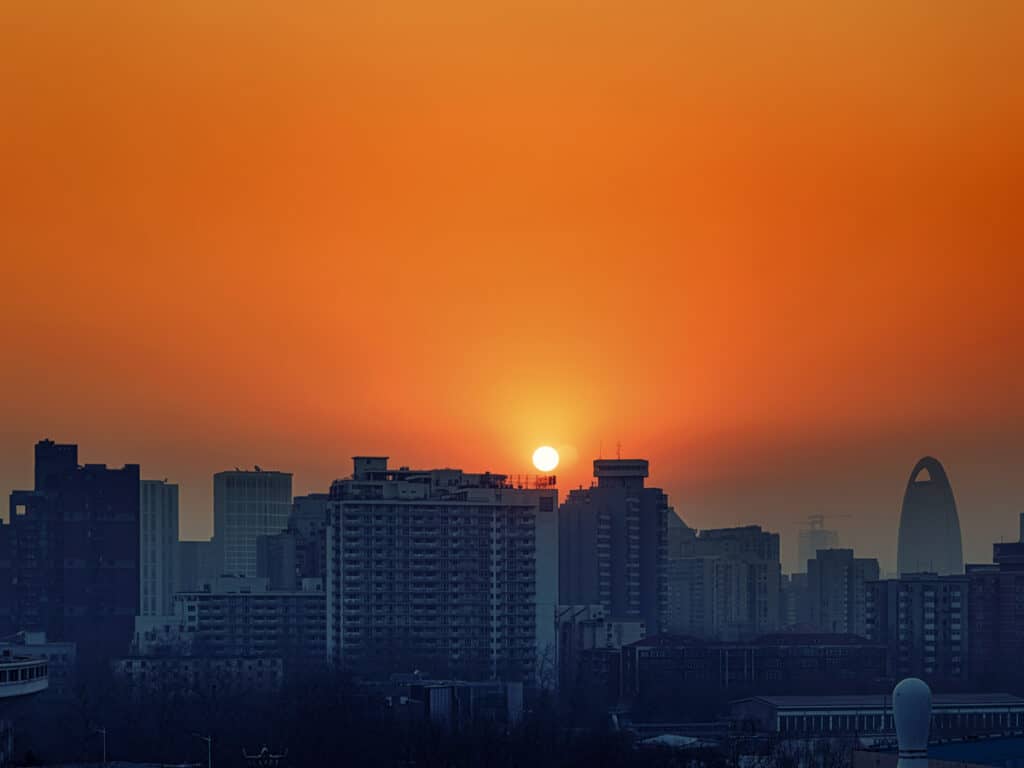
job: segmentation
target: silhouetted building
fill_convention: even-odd
[[[142,480],[140,490],[140,616],[167,616],[173,614],[173,596],[176,584],[178,532],[178,486],[164,481]]]
[[[665,635],[652,636],[623,647],[621,669],[623,685],[622,695],[627,700],[642,696],[654,699],[683,695],[697,696],[724,691],[736,696],[746,692],[853,692],[870,689],[884,678],[886,670],[885,648],[864,638],[846,634],[807,634],[786,633],[761,636],[747,642],[707,642],[696,638]]]
[[[317,579],[308,579],[304,590],[282,591],[268,591],[266,579],[223,577],[214,582],[207,591],[179,593],[175,598],[182,637],[189,646],[189,655],[218,658],[283,658],[287,664],[320,665],[326,663],[326,598]]]
[[[622,622],[609,619],[601,605],[586,606],[558,606],[558,653],[559,687],[562,692],[571,692],[581,679],[581,665],[587,653],[596,650],[606,650],[617,651],[625,645],[641,640],[646,636],[646,628],[641,621]]]
[[[301,578],[326,578],[327,530],[329,520],[330,494],[307,494],[309,495],[294,497],[292,511],[289,519],[288,530],[296,535],[296,567]]]
[[[295,590],[298,583],[298,573],[296,563],[296,546],[297,534],[287,531],[283,533],[257,536],[257,577],[267,578],[270,590]]]
[[[866,636],[867,630],[866,618],[867,582],[879,580],[879,562],[873,558],[855,558],[852,549],[822,549],[807,564],[808,570],[807,575],[810,624],[820,632],[845,633]]]
[[[503,475],[466,473],[456,469],[424,470],[388,469],[386,457],[355,457],[353,477],[335,481],[331,489],[331,527],[328,533],[328,657],[333,663],[370,675],[417,668],[436,675],[476,679],[494,678],[555,685],[556,642],[555,619],[558,591],[557,492],[549,478],[537,478],[529,489]]]
[[[888,693],[867,695],[759,696],[732,703],[731,719],[738,725],[760,733],[769,733],[791,738],[895,734],[892,696]],[[931,698],[930,734],[932,739],[967,737],[1019,731],[1024,727],[1024,699],[1004,693],[934,693]],[[947,763],[948,768],[965,763]],[[926,768],[931,761],[920,760]]]
[[[259,470],[251,471],[236,470],[217,473],[214,477],[214,540],[224,559],[218,573],[247,576],[256,576],[256,538],[261,535],[280,533],[287,528],[292,505],[292,475],[288,473]]]
[[[810,592],[807,573],[794,573],[789,575],[783,575],[780,584],[780,624],[781,628],[800,627],[811,628]]]
[[[670,560],[666,579],[668,596],[665,626],[674,633],[694,635],[706,639],[734,640],[745,639],[776,630],[780,622],[780,597],[781,571],[778,534],[763,531],[758,525],[734,528],[705,530],[683,544],[683,558]]]
[[[893,678],[918,677],[931,684],[947,685],[970,682],[968,662],[970,650],[968,620],[969,581],[967,576],[938,576],[934,574],[912,574],[897,579],[868,582],[867,629],[869,638],[887,647],[889,677]]]
[[[284,661],[280,658],[265,657],[255,658],[244,657],[228,658],[171,656],[165,657],[134,657],[117,658],[112,664],[112,671],[115,678],[126,684],[130,696],[137,697],[170,690],[175,696],[214,695],[269,692],[279,689],[284,677]]]
[[[807,573],[808,569],[808,561],[814,558],[818,550],[839,548],[839,537],[837,531],[824,528],[825,515],[811,515],[808,519],[807,527],[800,530],[798,538],[798,558],[797,571]]]
[[[1024,542],[994,543],[993,565],[967,565],[967,575],[970,585],[970,667],[971,679],[974,684],[985,688],[1011,686],[1016,689],[1024,688],[1024,672],[1021,668],[1021,660],[1024,656]]]
[[[13,491],[10,497],[11,566],[14,582],[11,623],[19,630],[42,631],[54,641],[75,641],[82,659],[106,658],[126,652],[132,638],[134,618],[139,611],[140,482],[138,465],[128,465],[119,470],[96,464],[78,466],[76,445],[59,445],[45,439],[36,445],[36,488],[31,491]]]
[[[670,508],[670,512],[667,516],[667,533],[668,549],[667,556],[669,560],[675,559],[683,556],[685,544],[695,536],[696,532],[688,526],[674,510]]]
[[[177,561],[174,592],[193,591],[199,590],[204,585],[220,575],[222,562],[221,554],[215,542],[211,540],[185,540],[177,542]]]
[[[898,571],[901,576],[912,573],[934,573],[940,575],[956,575],[964,573],[960,525],[954,496],[945,470],[937,460],[926,456],[918,462],[911,473],[905,493],[900,520],[898,546]]]
[[[667,605],[668,524],[670,516],[676,517],[662,489],[643,487],[648,473],[648,461],[639,459],[613,460],[594,460],[595,488],[571,490],[559,511],[559,603],[566,605],[601,605],[612,620],[643,621],[650,632],[657,632],[663,621]]]

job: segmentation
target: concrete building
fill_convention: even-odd
[[[214,658],[281,658],[289,666],[316,666],[326,663],[326,600],[318,579],[308,580],[303,591],[269,591],[266,579],[224,577],[215,581],[207,591],[180,593],[175,595],[176,611],[182,636],[188,647],[190,655]]]
[[[144,696],[161,691],[172,691],[177,695],[271,692],[280,688],[284,678],[284,661],[280,658],[262,657],[258,658],[160,657],[133,657],[118,658],[111,664],[114,677],[127,684],[129,695]]]
[[[292,474],[262,470],[257,467],[254,471],[227,471],[214,475],[214,539],[223,559],[219,573],[246,576],[256,576],[256,540],[259,535],[275,534],[286,530],[292,506]]]
[[[780,629],[802,627],[812,629],[810,605],[810,593],[807,573],[795,573],[782,576],[780,591]]]
[[[939,576],[932,574],[911,574],[898,579],[868,582],[866,614],[867,632],[869,638],[887,647],[889,677],[895,678],[918,677],[931,684],[970,683],[968,662],[970,650],[968,616],[969,580],[967,576]]]
[[[646,626],[640,621],[624,622],[610,620],[601,605],[585,606],[559,606],[557,618],[558,626],[558,653],[559,687],[562,692],[571,691],[581,679],[581,665],[588,652],[596,650],[618,651],[624,646],[643,639],[646,635]]]
[[[173,596],[176,584],[179,522],[179,486],[164,481],[142,480],[140,488],[140,529],[139,552],[140,574],[140,616],[165,616],[173,614]]]
[[[300,578],[326,578],[327,542],[327,529],[329,521],[330,494],[309,494],[304,496],[295,497],[289,521],[288,530],[296,536],[296,565]]]
[[[623,647],[621,654],[622,697],[627,701],[643,696],[654,699],[686,695],[701,697],[724,691],[739,695],[746,691],[771,692],[810,692],[870,690],[885,677],[885,648],[862,638],[851,635],[781,633],[759,637],[747,642],[706,642],[696,638],[665,635],[652,636]]]
[[[758,525],[735,528],[705,530],[686,542],[683,548],[683,557],[671,560],[667,569],[666,627],[673,633],[694,635],[706,639],[739,640],[774,631],[779,627],[781,571],[778,534],[763,531]]]
[[[557,491],[549,477],[515,483],[504,475],[466,473],[456,469],[425,470],[389,469],[386,457],[355,457],[353,476],[332,483],[327,571],[328,657],[333,663],[371,675],[414,669],[451,678],[517,680],[555,685],[556,643],[555,616],[558,594]]]
[[[898,571],[901,576],[912,573],[934,573],[940,575],[958,575],[964,573],[961,534],[956,504],[948,477],[941,463],[931,457],[924,457],[916,464],[910,475],[904,497],[900,520],[898,546]]]
[[[807,562],[807,572],[809,611],[809,621],[818,631],[832,633],[849,633],[866,637],[867,629],[867,582],[879,580],[879,564],[875,558],[855,558],[853,549],[824,549],[817,551],[815,556]]]
[[[894,735],[893,705],[891,693],[868,695],[760,696],[732,702],[731,718],[738,727],[760,733],[777,734],[786,738],[869,735]],[[973,694],[969,693],[933,693],[931,699],[931,739],[972,737],[1020,731],[1024,726],[1024,699],[1004,693]]]
[[[814,558],[818,550],[839,548],[839,539],[838,532],[824,527],[825,515],[812,515],[808,518],[807,527],[800,530],[798,537],[798,556],[797,571],[806,573],[808,569],[808,561]]]
[[[562,605],[601,605],[612,620],[643,622],[650,632],[659,632],[667,607],[667,574],[669,518],[676,517],[662,489],[645,487],[649,462],[641,459],[594,460],[595,487],[571,491],[559,510],[559,596]]]
[[[221,574],[222,555],[213,539],[207,540],[183,540],[177,542],[177,560],[174,592],[193,591],[201,589],[203,584],[208,583]]]
[[[270,590],[295,591],[299,578],[297,564],[297,535],[289,530],[281,533],[257,536],[257,577],[267,578]]]
[[[44,440],[35,445],[35,490],[11,492],[10,498],[10,530],[5,533],[10,549],[9,569],[14,588],[8,597],[9,625],[16,630],[43,631],[51,640],[76,642],[80,659],[104,659],[126,652],[131,641],[135,616],[139,613],[140,570],[139,566],[140,482],[138,465],[127,465],[122,469],[111,469],[99,464],[77,465],[77,447]]]
[[[1024,656],[1024,542],[994,543],[993,550],[993,565],[968,565],[969,594],[970,676],[973,683],[979,687],[1010,686],[1018,688],[1024,685],[1024,675],[1020,661]]]

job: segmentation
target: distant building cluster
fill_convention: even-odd
[[[910,474],[900,524],[898,577],[883,579],[877,560],[843,547],[818,514],[798,536],[799,570],[783,574],[779,534],[754,525],[696,531],[685,524],[661,489],[647,485],[648,461],[636,459],[595,460],[592,487],[571,490],[561,504],[554,479],[390,466],[386,457],[355,456],[351,474],[321,493],[293,497],[291,474],[260,469],[219,472],[214,476],[213,537],[207,541],[180,541],[178,485],[141,478],[137,464],[118,469],[77,462],[77,447],[45,440],[36,445],[34,488],[11,493],[8,520],[0,526],[0,650],[46,662],[50,695],[68,695],[81,665],[106,664],[130,689],[142,692],[163,685],[273,688],[288,676],[330,666],[376,682],[416,670],[420,680],[404,701],[449,721],[488,698],[513,721],[521,710],[519,686],[547,688],[616,706],[630,706],[683,690],[726,696],[809,695],[827,690],[864,695],[911,675],[947,690],[990,690],[1020,676],[1016,662],[1024,648],[1024,542],[995,544],[993,564],[963,566],[957,511],[947,474],[935,459],[923,458]],[[750,699],[756,717],[780,701]],[[472,687],[489,681],[505,688]]]

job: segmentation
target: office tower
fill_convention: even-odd
[[[560,603],[564,605],[600,605],[613,621],[643,621],[649,634],[660,632],[667,606],[668,520],[674,514],[662,489],[644,487],[644,481],[648,474],[648,461],[639,459],[605,460],[594,460],[595,487],[571,491],[559,510],[559,581]]]
[[[179,492],[178,486],[165,481],[143,480],[140,487],[140,531],[139,552],[140,574],[140,616],[173,616],[173,596],[176,584],[178,534]]]
[[[328,658],[333,663],[368,675],[419,669],[430,676],[531,681],[554,686],[556,646],[555,616],[558,594],[557,492],[549,478],[539,477],[531,483],[511,483],[506,475],[470,474],[456,469],[422,470],[388,468],[386,457],[355,457],[353,475],[332,484],[327,568]]]
[[[36,445],[36,488],[31,491],[13,491],[10,496],[11,567],[13,574],[13,623],[19,630],[44,631],[51,640],[77,642],[79,658],[90,660],[105,658],[126,651],[132,638],[134,619],[139,611],[140,572],[139,568],[140,482],[138,465],[128,465],[119,470],[96,464],[78,465],[76,445],[59,445],[45,439]]]
[[[967,565],[967,574],[970,584],[969,602],[970,650],[969,654],[971,679],[976,685],[988,690],[1020,687],[1024,682],[1024,672],[1021,668],[1021,660],[1024,656],[1024,542],[993,544],[993,565]]]
[[[669,598],[668,627],[670,632],[691,634],[708,639],[738,640],[777,630],[780,620],[780,599],[781,571],[778,534],[763,531],[758,525],[734,528],[703,530],[685,544],[682,557],[670,562],[667,578]]]
[[[175,577],[175,592],[194,591],[202,589],[203,585],[211,581],[220,575],[222,562],[221,554],[214,541],[210,540],[182,540],[177,543],[177,561]]]
[[[289,530],[283,533],[257,536],[257,577],[266,578],[270,590],[296,590],[298,578],[296,562],[296,547],[297,535]]]
[[[262,470],[257,467],[254,471],[235,470],[217,473],[214,477],[214,538],[222,557],[221,574],[256,576],[256,538],[261,535],[280,533],[287,528],[292,502],[292,474]]]
[[[956,505],[948,478],[942,465],[935,458],[925,457],[918,462],[911,473],[904,497],[900,521],[898,544],[898,571],[901,576],[912,573],[934,573],[940,575],[960,574],[964,573],[960,527]]]
[[[808,568],[808,561],[813,558],[818,550],[825,549],[837,549],[839,545],[839,537],[837,531],[824,528],[825,515],[810,515],[808,519],[807,527],[800,530],[798,540],[798,556],[797,571],[806,573]]]
[[[327,540],[326,536],[330,498],[329,494],[309,494],[294,498],[288,526],[288,530],[296,535],[296,567],[301,578],[324,578],[326,573],[326,560]]]
[[[969,645],[968,616],[969,578],[963,575],[939,576],[931,574],[912,574],[896,579],[868,582],[866,614],[868,638],[887,646],[889,676],[896,678],[915,676],[930,682],[961,683],[971,680],[968,673]]]
[[[867,582],[879,580],[879,565],[875,558],[855,558],[852,549],[824,549],[817,551],[816,556],[807,562],[807,575],[810,622],[818,631],[830,633],[866,635],[866,610]]]

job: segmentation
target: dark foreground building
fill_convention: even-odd
[[[139,613],[139,550],[140,480],[138,464],[112,470],[101,464],[77,465],[77,445],[60,445],[45,439],[35,447],[35,489],[10,493],[9,530],[4,533],[13,588],[6,599],[7,625],[17,631],[44,631],[50,640],[76,642],[80,660],[104,659],[127,652],[132,636],[135,616]]]
[[[649,462],[641,459],[594,460],[596,487],[571,491],[559,510],[558,523],[559,557],[559,603],[565,605],[600,605],[613,621],[643,621],[649,634],[660,631],[668,605],[667,570],[669,516],[676,516],[669,506],[667,496],[661,489],[644,487]]]

